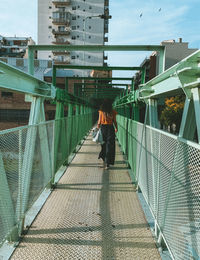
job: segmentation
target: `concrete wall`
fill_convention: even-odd
[[[177,63],[191,54],[197,50],[198,49],[189,49],[188,47],[188,43],[186,42],[163,42],[160,44],[166,47],[166,55],[165,70],[169,68]]]
[[[52,10],[52,0],[38,0],[38,44],[51,44],[53,38],[52,37],[52,29],[48,27],[53,25],[51,24]],[[38,52],[38,58],[41,59],[50,59],[51,53],[52,52]]]

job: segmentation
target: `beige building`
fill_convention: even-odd
[[[179,38],[177,42],[174,40],[166,40],[161,42],[161,46],[165,46],[165,67],[164,69],[166,70],[191,54],[197,50],[197,49],[188,47],[188,42],[184,42],[183,43],[182,38]],[[159,67],[159,53],[157,52],[153,52],[150,56],[143,61],[140,66],[145,67],[146,71],[146,75],[145,82],[146,82],[158,75]],[[139,85],[140,83],[141,85],[141,72],[139,72],[135,74],[135,89],[137,89]]]

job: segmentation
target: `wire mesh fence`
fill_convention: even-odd
[[[69,155],[73,152],[78,144],[91,128],[93,124],[92,114],[88,114],[73,116],[51,121],[36,125],[16,128],[16,129],[0,132],[0,245],[6,240],[15,240],[18,235],[21,231],[25,214],[31,207],[38,198],[44,189],[53,182],[55,173],[63,164],[67,160]]]
[[[137,181],[145,199],[149,206],[161,232],[174,259],[200,259],[200,188],[199,184],[200,178],[200,145],[178,139],[178,137],[150,127],[126,118],[122,116],[118,116],[118,126],[119,130],[118,137],[123,152],[127,154],[128,161],[134,173],[134,177]]]

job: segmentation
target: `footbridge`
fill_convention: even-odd
[[[150,45],[132,46],[86,46],[45,46],[35,45],[29,47],[29,73],[25,73],[0,61],[0,88],[5,91],[24,93],[27,102],[31,102],[29,122],[27,126],[0,131],[0,259],[74,259],[78,260],[107,259],[178,259],[183,260],[200,259],[200,98],[199,94],[200,80],[200,51],[197,51],[169,69],[164,71],[165,51],[163,46]],[[68,51],[74,50],[81,51],[159,51],[159,75],[145,83],[145,70],[140,67],[105,67],[58,65],[53,66],[53,76],[51,85],[34,77],[34,54],[35,50]],[[118,132],[116,136],[116,164],[106,171],[98,159],[99,145],[92,141],[91,130],[97,120],[97,105],[103,98],[111,98],[117,112]],[[57,69],[70,69],[122,70],[141,71],[142,81],[139,89],[135,89],[133,78],[108,78],[80,77],[80,82],[73,85],[74,93],[69,93],[68,86],[70,78],[66,78],[65,90],[56,87]],[[183,94],[185,99],[179,132],[175,135],[161,129],[158,116],[160,104],[163,104],[164,98]],[[56,104],[55,120],[45,121],[45,101]]]

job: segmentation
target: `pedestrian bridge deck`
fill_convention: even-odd
[[[136,191],[129,176],[128,171],[121,152],[118,145],[116,145],[116,162],[114,166],[108,170],[101,168],[102,163],[97,159],[100,147],[92,142],[90,134],[83,144],[81,148],[49,197],[27,233],[13,254],[11,259],[21,260],[54,259],[78,259],[82,260],[113,259],[160,259],[160,255],[158,251],[154,240],[137,197]]]

